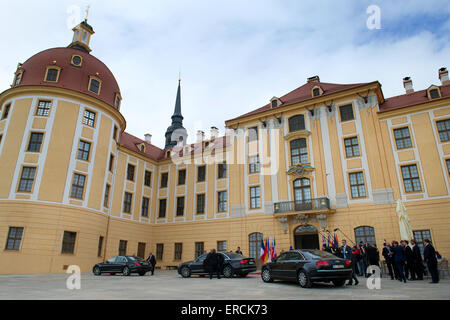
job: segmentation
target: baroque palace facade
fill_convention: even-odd
[[[410,78],[403,79],[406,94],[385,99],[379,81],[354,84],[321,83],[318,76],[308,78],[307,83],[283,96],[272,98],[267,105],[226,122],[227,134],[221,138],[214,126],[207,140],[200,131],[194,144],[186,144],[187,133],[182,124],[180,83],[171,126],[167,129],[165,149],[154,146],[148,134],[143,140],[125,132],[126,122],[121,113],[121,93],[113,74],[102,62],[90,54],[89,42],[94,29],[85,21],[75,27],[72,43],[66,48],[54,48],[40,52],[18,66],[11,88],[0,94],[0,273],[33,273],[64,272],[69,265],[79,265],[82,272],[90,272],[94,264],[115,255],[137,255],[145,258],[151,251],[156,255],[160,267],[176,266],[179,262],[189,260],[211,248],[230,251],[240,246],[245,255],[258,256],[261,238],[275,238],[278,252],[283,249],[319,247],[323,236],[337,232],[339,238],[353,242],[366,241],[382,246],[384,240],[400,239],[396,208],[398,199],[405,205],[416,240],[429,237],[444,257],[450,255],[450,84],[447,68],[438,70],[440,84],[415,92]]]

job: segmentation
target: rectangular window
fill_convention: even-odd
[[[414,239],[419,247],[421,252],[421,254],[423,254],[424,248],[424,244],[423,240],[426,239],[432,241],[431,234],[430,230],[415,230],[413,231]]]
[[[440,139],[441,142],[445,142],[450,140],[450,119],[445,119],[447,120],[437,121],[437,126]]]
[[[199,214],[204,214],[205,212],[205,194],[197,194],[197,208],[196,213]]]
[[[11,104],[9,104],[5,106],[1,119],[2,120],[6,119],[8,116],[10,110]]]
[[[49,116],[50,109],[51,105],[51,101],[44,101],[40,100],[38,103],[38,105],[36,111],[36,116]]]
[[[184,169],[178,171],[178,185],[183,185],[185,184],[186,174],[186,170]]]
[[[119,240],[119,244],[118,255],[121,256],[126,256],[127,250],[127,241],[125,240]]]
[[[446,159],[446,164],[448,172],[449,176],[450,174],[450,159]]]
[[[256,173],[260,171],[260,169],[259,156],[252,156],[250,157],[249,158],[249,173]]]
[[[261,207],[260,200],[260,187],[258,186],[256,187],[250,187],[250,208],[252,209],[259,208]]]
[[[185,199],[184,197],[177,197],[177,205],[176,216],[182,216],[184,215],[184,211]]]
[[[94,93],[99,94],[100,88],[100,82],[98,80],[91,78],[89,87],[89,91],[93,92]]]
[[[1,144],[3,136],[4,135],[0,134],[0,144]]]
[[[64,254],[74,254],[75,245],[76,239],[76,232],[74,232],[64,231],[63,239],[62,244],[62,248],[61,253]]]
[[[36,171],[36,167],[23,167],[18,189],[18,191],[23,192],[31,192],[32,190],[33,185]]]
[[[150,171],[145,171],[144,180],[144,185],[150,187],[151,185],[151,180],[152,172]]]
[[[407,166],[402,166],[401,168],[403,179],[405,190],[405,192],[410,192],[421,191],[421,185],[417,167],[416,165],[409,165]]]
[[[197,169],[197,182],[204,182],[206,177],[206,166],[199,166]]]
[[[197,258],[203,254],[204,252],[204,242],[195,242],[195,258]]]
[[[126,213],[131,213],[132,198],[132,194],[128,192],[125,192],[124,195],[123,208],[123,212]]]
[[[110,207],[109,206],[109,201],[110,185],[108,184],[106,184],[104,198],[104,202],[103,206],[106,208]]]
[[[87,125],[91,127],[94,127],[95,125],[95,119],[96,115],[95,113],[88,110],[86,110],[84,111],[83,124]]]
[[[174,260],[181,260],[182,256],[182,243],[175,243],[174,254]]]
[[[138,257],[142,259],[145,259],[145,253],[146,243],[140,242],[138,243],[137,256]]]
[[[349,173],[349,174],[351,193],[352,198],[359,198],[366,197],[366,193],[365,189],[364,178],[363,172],[356,172],[354,173]]]
[[[354,118],[353,109],[352,104],[348,104],[350,105],[346,105],[339,107],[340,111],[341,121],[346,121],[355,119]]]
[[[163,260],[163,254],[164,248],[164,244],[160,244],[162,243],[156,245],[156,259],[159,260]]]
[[[79,199],[83,199],[84,188],[86,176],[78,174],[75,173],[73,177],[71,193],[71,197],[74,198]]]
[[[91,143],[80,140],[77,157],[78,159],[88,161],[89,159],[90,150],[91,146]]]
[[[23,227],[9,227],[8,237],[7,240],[5,250],[19,250],[22,238],[23,232]]]
[[[40,152],[44,134],[42,133],[32,132],[30,136],[30,138],[27,150],[29,152]]]
[[[113,139],[116,140],[117,140],[117,136],[118,130],[117,126],[114,126],[113,133]]]
[[[397,149],[403,149],[412,147],[412,144],[410,136],[410,132],[408,126],[404,128],[394,129],[394,135],[396,142]]]
[[[57,82],[58,79],[59,69],[53,68],[48,68],[47,70],[46,81],[51,82]]]
[[[225,191],[220,191],[222,192],[218,192],[218,212],[226,212],[227,210],[227,192]]]
[[[148,217],[149,209],[149,198],[145,197],[143,197],[142,200],[142,210],[141,215],[144,217]]]
[[[227,177],[227,165],[224,161],[224,163],[218,164],[218,179],[225,178]]]
[[[346,156],[348,158],[353,157],[360,156],[359,148],[358,139],[357,137],[350,137],[352,138],[348,138],[344,139],[344,141]]]
[[[98,257],[101,257],[102,255],[102,250],[104,237],[102,236],[99,237],[98,246],[98,254],[97,252]]]
[[[165,188],[167,187],[168,179],[168,173],[162,173],[161,175],[161,179],[160,186],[161,188]]]
[[[160,218],[164,218],[166,215],[166,208],[167,200],[165,199],[160,199],[159,202],[159,213],[158,217]]]
[[[112,172],[113,172],[114,160],[114,156],[112,155],[110,155],[109,164],[109,171]]]
[[[130,164],[128,164],[127,169],[127,180],[134,181],[135,166]]]
[[[220,252],[226,252],[227,248],[227,241],[217,241],[217,251]]]

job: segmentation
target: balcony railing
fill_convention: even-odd
[[[287,201],[274,203],[274,212],[277,213],[295,212],[304,211],[319,210],[323,210],[330,209],[330,200],[326,197],[318,198],[300,201]]]

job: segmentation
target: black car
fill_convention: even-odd
[[[263,265],[261,275],[263,282],[273,282],[273,280],[288,280],[298,282],[301,287],[306,288],[311,287],[313,282],[331,282],[336,286],[343,286],[347,279],[351,278],[352,271],[351,266],[351,261],[339,258],[332,254],[324,251],[316,250],[292,250],[290,251],[281,253],[279,257],[273,262]]]
[[[256,264],[254,259],[245,257],[243,255],[230,252],[217,252],[224,256],[224,262],[223,266],[222,273],[226,278],[231,278],[235,274],[244,277],[248,275],[248,273],[256,271]],[[181,276],[185,278],[189,277],[194,274],[201,275],[209,274],[204,267],[204,261],[208,254],[203,254],[193,261],[186,262],[182,263],[178,266],[178,272]]]
[[[109,259],[103,263],[96,264],[93,268],[93,273],[96,275],[101,275],[101,273],[108,273],[112,275],[117,273],[121,273],[126,276],[128,276],[132,273],[137,273],[141,276],[144,276],[150,269],[150,265],[148,262],[136,257],[132,256],[116,256]]]

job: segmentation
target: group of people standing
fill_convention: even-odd
[[[423,262],[427,263],[427,268],[432,278],[432,283],[439,283],[439,277],[437,263],[437,254],[429,239],[424,239],[424,247],[423,260],[420,249],[415,240],[411,240],[411,246],[407,240],[397,241],[393,241],[389,244],[385,239],[382,255],[385,259],[389,274],[392,279],[396,279],[404,283],[408,280],[423,280],[425,270]],[[368,277],[371,275],[367,273],[367,268],[372,265],[380,267],[380,253],[376,245],[367,243],[360,242],[358,246],[351,247],[347,245],[346,240],[342,240],[342,246],[337,248],[324,245],[322,249],[344,259],[352,261],[352,277],[347,284],[352,285],[354,280],[356,285],[359,283],[356,275]]]

